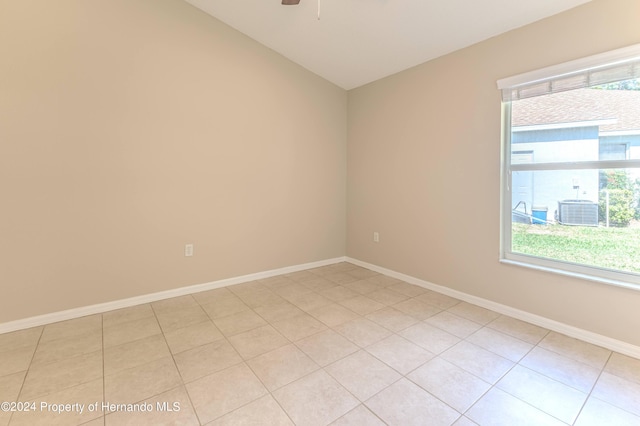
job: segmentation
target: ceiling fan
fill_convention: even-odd
[[[282,5],[299,5],[300,0],[282,0]],[[318,0],[318,20],[320,20],[320,0]]]

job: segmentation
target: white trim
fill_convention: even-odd
[[[507,255],[500,259],[501,263],[509,264],[572,277],[594,282],[621,287],[636,291],[640,291],[640,276],[635,273],[603,268],[588,265],[517,253],[507,253]]]
[[[512,126],[511,128],[512,132],[521,132],[523,131],[561,129],[565,128],[588,127],[592,127],[612,124],[616,124],[618,121],[618,119],[601,119],[597,120],[593,120],[574,122],[557,123],[549,124],[532,125],[524,126]]]
[[[553,78],[585,71],[591,69],[601,67],[604,63],[608,66],[617,63],[622,63],[640,59],[640,44],[635,44],[630,46],[574,60],[532,71],[501,79],[497,81],[498,89],[516,88],[521,85],[539,82]]]
[[[603,160],[585,161],[567,162],[545,163],[523,163],[513,164],[509,167],[511,171],[533,171],[556,170],[577,170],[600,169],[640,168],[640,159],[630,159],[628,160]]]
[[[632,344],[582,329],[508,306],[489,300],[458,291],[391,270],[346,256],[346,261],[401,280],[411,284],[417,285],[467,302],[535,325],[609,349],[616,352],[640,359],[640,347]]]
[[[510,102],[503,102],[501,110],[501,131],[500,164],[500,215],[499,219],[500,225],[500,234],[499,257],[502,258],[506,252],[511,252],[511,226],[505,226],[507,222],[510,223],[512,214],[511,185],[511,172],[508,167],[510,165],[511,151],[506,149],[511,145],[511,135],[510,126],[506,124],[511,122],[511,117],[512,107]]]
[[[640,129],[635,129],[637,130],[632,130],[610,131],[601,131],[599,134],[600,137],[617,136],[636,136],[640,135]]]
[[[325,266],[345,261],[346,257],[339,257],[330,259],[286,267],[200,284],[173,289],[114,301],[61,311],[13,321],[0,324],[0,334],[29,328],[100,313],[176,297],[224,287],[247,282],[295,272],[303,270]]]
[[[179,296],[186,295],[270,277],[333,264],[346,261],[427,289],[441,293],[487,309],[543,327],[635,358],[640,358],[640,347],[615,339],[585,330],[508,306],[442,286],[350,257],[345,256],[331,259],[292,266],[226,279],[125,299],[47,314],[0,324],[0,334],[104,312],[157,301]]]

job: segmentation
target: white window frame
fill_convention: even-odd
[[[588,82],[590,74],[609,67],[633,63],[634,75],[640,75],[640,44],[588,57],[502,79],[496,82],[503,95],[502,111],[501,172],[500,262],[541,270],[598,282],[640,290],[640,274],[539,257],[512,252],[512,217],[511,172],[518,171],[566,170],[640,168],[640,160],[613,160],[555,163],[511,164],[511,99],[518,96],[520,91],[532,87],[535,92],[548,86],[549,90],[553,91],[553,86],[556,81],[570,80],[575,76],[585,75]]]

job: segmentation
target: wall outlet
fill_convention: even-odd
[[[194,245],[192,244],[186,244],[184,253],[185,257],[189,257],[193,256],[194,249]]]
[[[377,243],[378,241],[379,243],[379,234],[378,232],[374,232],[373,235],[373,241]]]

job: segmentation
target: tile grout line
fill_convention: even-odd
[[[178,388],[184,388],[184,391],[187,396],[190,405],[198,423],[201,425],[203,424],[196,410],[196,408],[189,393],[183,376],[179,369],[177,364],[173,353],[170,347],[166,338],[165,332],[161,325],[157,315],[156,309],[154,309],[153,304],[150,304],[151,309],[157,322],[161,332],[165,345],[166,345],[172,360],[174,366],[180,378],[181,384],[180,386],[161,392],[158,394],[145,399],[153,398],[162,394]],[[194,300],[198,307],[201,307],[192,295],[188,295]]]
[[[510,370],[505,373],[502,377],[503,377],[517,365],[520,365],[520,362],[522,359],[536,347],[539,345],[537,344],[533,345],[532,346],[532,347],[526,354],[521,357],[519,361],[514,363],[514,367],[513,365]],[[483,326],[479,329],[485,328],[489,328],[495,331],[502,333],[500,330],[496,330],[490,327],[489,326],[490,323],[484,325],[480,324],[478,324]],[[504,334],[515,339],[520,340],[518,337],[507,335],[509,334],[503,333]],[[366,350],[366,348],[362,347],[360,347],[360,350]],[[489,390],[497,386],[493,384]],[[389,330],[394,334],[398,334],[393,331],[394,330]],[[466,338],[461,338],[461,341],[466,340]],[[326,368],[324,367],[319,367],[324,370]],[[334,328],[329,327],[330,330],[331,328],[334,332],[336,331],[332,329]],[[460,415],[465,415],[466,411],[463,413]],[[295,344],[295,342],[292,342],[288,339],[291,343]],[[533,407],[540,411],[542,411],[535,407]],[[496,355],[501,356],[500,354],[496,354]],[[246,363],[248,360],[243,361]],[[401,377],[406,377],[406,375],[405,375]],[[253,310],[253,308],[250,308],[249,306],[249,308]],[[358,315],[362,317],[362,315],[359,315],[358,313]],[[270,391],[268,392],[271,394],[272,394]],[[364,404],[364,402],[360,402],[363,404]],[[527,343],[529,342],[524,342],[524,341],[522,342]],[[407,380],[411,380],[409,379],[407,378]],[[481,397],[477,399],[481,399]],[[522,401],[524,402],[526,403],[526,401]],[[255,313],[258,315],[260,314]],[[527,403],[529,406],[530,404]],[[268,320],[267,323],[269,323]],[[539,340],[538,344],[540,342]],[[311,336],[306,336],[309,337]],[[436,355],[439,356],[441,355]],[[338,361],[333,361],[336,362]],[[357,346],[359,346],[358,344]],[[349,356],[348,354],[347,356]],[[417,368],[419,368],[418,366]],[[317,295],[317,292],[316,293]],[[297,345],[296,346],[297,348]],[[255,372],[254,373],[255,375]],[[496,383],[497,385],[497,382]],[[266,386],[265,387],[266,389]]]
[[[578,413],[572,423],[573,425],[580,417],[580,415],[583,411],[587,403],[592,397],[592,393],[605,370],[607,365],[611,358],[614,352],[610,352],[609,356],[608,356],[606,361],[600,371],[597,377],[587,395],[583,403],[578,411]]]
[[[568,359],[592,368],[591,366],[569,356],[541,346],[538,346],[551,331],[548,331],[543,338],[542,338],[517,362],[494,384],[491,387],[483,396],[495,387],[513,397],[539,411],[563,423],[567,424],[567,423],[555,416],[510,393],[498,387],[498,382],[517,366],[524,368],[542,376],[554,382],[586,395],[585,399],[571,424],[574,424],[579,418],[585,405],[592,396],[591,394],[597,383],[601,375],[603,374],[607,364],[614,352],[610,351],[606,361],[600,369],[598,376],[591,387],[590,391],[586,393],[570,385],[564,383],[546,374],[530,368],[521,364],[521,361],[536,348],[540,348],[548,351]],[[478,399],[465,413],[473,407],[481,398]]]
[[[365,346],[362,346],[352,341],[349,337],[344,335],[337,330],[330,326],[326,326],[331,330],[339,335],[340,335],[348,340],[358,348],[356,352],[348,354],[343,357],[339,359],[334,361],[326,366],[321,367],[322,370],[336,381],[343,388],[352,395],[355,399],[359,401],[359,405],[361,405],[378,418],[384,423],[386,423],[375,413],[370,410],[366,404],[366,401],[374,397],[400,381],[404,379],[414,384],[422,389],[419,385],[410,380],[407,375],[419,368],[425,364],[430,361],[426,361],[405,375],[399,372],[392,367],[387,365],[383,360],[379,360],[375,355],[371,354],[366,349],[378,342],[375,342]],[[339,382],[330,372],[325,368],[336,363],[360,351],[363,351],[383,363],[387,366],[393,371],[399,374],[399,378],[378,391],[373,395],[372,395],[364,401],[361,400],[354,395]],[[373,292],[382,290],[383,289],[387,289],[394,293],[400,294],[408,297],[402,301],[397,303],[413,299],[421,295],[408,296],[388,288],[390,286],[383,286],[373,291]],[[359,316],[355,319],[366,319],[366,314],[362,314],[353,311],[346,306],[345,306],[338,301],[332,300],[332,304],[337,304]],[[391,333],[390,336],[385,336],[382,340],[391,336],[397,336],[403,338],[396,331],[388,329],[382,325],[378,324],[372,321],[377,325],[387,330]],[[452,407],[447,403],[436,396],[431,394],[425,388],[425,391],[452,409],[459,414],[458,418],[462,417],[463,414],[459,412]],[[352,281],[348,283],[338,283],[334,282],[336,285],[344,287],[344,284],[350,284],[351,282],[366,281],[366,279],[357,279],[356,281]],[[367,293],[368,294],[372,292],[364,293],[357,292],[355,293],[359,293],[353,298],[361,297],[367,297]],[[381,308],[368,313],[371,313],[389,307],[393,307],[393,305],[386,305],[382,304],[385,306]],[[346,413],[342,416],[338,418],[340,418],[352,411],[357,407],[354,407],[353,409]],[[418,318],[418,324],[427,320],[419,320]],[[444,308],[439,312],[443,312],[446,310]],[[313,290],[316,294],[320,294],[314,290]],[[347,298],[347,300],[353,299],[351,298]],[[418,345],[422,350],[426,350],[422,348]],[[435,306],[439,309],[442,308]],[[412,315],[404,313],[406,315]],[[412,327],[409,326],[405,328]]]
[[[248,361],[262,355],[262,354],[255,357],[249,359],[245,359],[238,353],[236,349],[233,345],[228,339],[229,336],[225,335],[216,325],[216,327],[220,332],[223,338],[218,340],[225,340],[234,350],[238,355],[241,360],[241,362],[209,374],[202,377],[206,377],[207,377],[237,366],[238,365],[243,364],[247,366],[252,373],[260,382],[266,391],[267,393],[264,395],[246,403],[214,419],[214,421],[239,410],[244,407],[268,395],[275,401],[289,419],[289,415],[280,404],[262,380],[256,373],[250,365]],[[236,294],[232,292],[234,296],[239,298],[244,305],[255,314],[262,318],[268,325],[272,325],[267,319],[262,317],[259,313],[255,312],[255,309],[247,305],[245,301]],[[214,320],[207,311],[203,309],[203,310],[211,322],[215,325]],[[186,384],[182,375],[178,368],[176,363],[176,367],[186,389]],[[195,406],[192,401],[189,393],[187,392],[190,401],[195,413]],[[202,304],[198,300],[194,298],[195,302],[202,308]],[[202,422],[196,412],[196,414],[199,422],[202,426]],[[292,344],[293,343],[286,336],[282,336],[286,339]],[[201,377],[193,381],[203,379]],[[174,354],[170,351],[173,358]],[[235,333],[240,335],[242,333]],[[200,347],[205,345],[200,345]],[[277,350],[277,348],[272,350]],[[174,362],[175,364],[175,359],[174,357]]]
[[[149,302],[149,305],[153,313],[153,317],[156,321],[160,329],[160,333],[136,339],[110,347],[113,348],[142,340],[151,337],[156,336],[161,334],[166,345],[180,379],[181,384],[175,387],[161,391],[153,395],[147,396],[139,400],[130,403],[137,404],[149,399],[153,398],[176,389],[182,388],[184,387],[195,415],[200,424],[200,421],[195,410],[195,408],[189,394],[186,390],[186,384],[179,370],[175,361],[174,355],[171,351],[165,337],[164,332],[158,321],[155,310],[153,308]],[[130,367],[113,374],[118,374],[122,372],[138,368],[149,363],[137,365],[139,366]],[[119,325],[139,320],[135,319],[133,320],[125,321],[117,325]],[[104,385],[106,388],[106,375],[105,377]],[[106,399],[106,389],[103,397]],[[162,358],[150,362],[155,362],[164,358]],[[151,318],[151,316],[143,318],[144,319]],[[105,419],[106,421],[106,414]]]
[[[36,343],[34,347],[33,353],[29,362],[27,366],[27,370],[25,371],[25,375],[16,398],[16,402],[20,402],[20,396],[21,396],[32,366],[33,361],[44,332],[45,326],[42,326],[42,329]],[[13,411],[9,417],[8,426],[11,426],[11,424],[15,414],[18,411]]]
[[[288,412],[284,408],[273,394],[273,392],[268,388],[264,382],[256,372],[251,366],[248,361],[259,357],[270,352],[277,350],[288,345],[285,345],[278,348],[273,349],[269,351],[249,359],[244,359],[240,354],[240,358],[244,361],[242,361],[263,386],[267,393],[264,395],[237,408],[236,409],[224,414],[217,418],[217,420],[248,405],[267,395],[271,397],[282,411],[291,421],[295,426],[295,423]],[[250,310],[263,319],[266,323],[270,325],[281,335],[278,330],[273,327],[271,323],[265,318],[264,318],[253,308],[249,307]],[[289,343],[295,346],[294,342],[285,336],[283,336]],[[286,386],[286,384],[282,386],[281,387]],[[244,302],[246,306],[246,302],[242,301]],[[232,347],[234,346],[230,343]]]
[[[510,396],[526,404],[536,410],[546,415],[554,418],[563,423],[562,420],[558,419],[545,411],[539,408],[534,406],[528,402],[504,390],[497,386],[499,382],[518,366],[525,368],[528,368],[519,363],[539,345],[535,344],[529,349],[525,355],[524,355],[516,362],[502,375],[497,379],[495,383],[491,383],[489,388],[468,407],[463,414],[465,417],[469,411],[485,396],[492,390],[495,389],[504,392]],[[487,327],[489,323],[485,326]],[[492,353],[492,351],[488,351]],[[543,376],[547,377],[546,375]],[[542,341],[542,339],[539,340]]]
[[[334,380],[338,385],[355,398],[355,400],[359,401],[358,405],[362,405],[366,408],[364,401],[361,401],[347,389],[341,384],[326,370],[326,366],[321,366],[314,361],[313,359],[309,358],[318,368],[318,369],[303,375],[297,378],[293,381],[285,384],[272,391],[269,389],[248,362],[251,360],[257,358],[267,353],[272,352],[281,348],[280,347],[256,356],[252,358],[248,359],[243,359],[243,363],[249,368],[262,384],[267,391],[268,394],[275,400],[278,405],[291,421],[295,424],[291,418],[289,414],[281,405],[273,393],[274,392],[282,388],[295,382],[311,375],[319,371],[322,371]],[[325,324],[320,321],[312,315],[307,312],[309,311],[302,310],[303,314],[297,316],[308,315],[313,318],[322,323],[328,329],[318,331],[302,338],[297,340],[301,340],[312,336],[318,334],[327,330],[331,330],[337,333],[337,331]],[[288,343],[292,345],[303,353],[305,352],[297,345],[296,346],[296,341],[291,340],[285,336],[282,336],[290,342]],[[255,311],[256,308],[248,307],[257,315],[263,318],[269,325],[273,326],[272,323]],[[350,412],[357,407],[357,406],[331,421],[333,422],[341,418]],[[249,402],[240,407],[230,412],[234,412],[245,406],[250,404],[258,399]],[[312,289],[310,289],[309,293],[319,294],[318,292]],[[360,351],[365,349],[356,344],[357,348],[358,346]],[[226,413],[219,417],[220,419],[230,413]],[[353,354],[349,354],[340,359],[343,359]],[[300,282],[295,283],[301,285],[305,286]],[[288,320],[295,318],[295,316],[287,319]],[[332,301],[333,304],[338,302]],[[288,303],[292,303],[285,299]],[[282,347],[287,346],[286,344]],[[333,361],[338,362],[339,360]],[[243,301],[243,303],[247,303]],[[309,356],[305,354],[305,356]],[[334,363],[328,364],[330,365]]]
[[[339,331],[334,328],[345,323],[342,323],[335,326],[327,326],[330,330],[346,339],[356,346],[358,349],[357,351],[346,355],[338,360],[335,360],[329,364],[320,368],[331,377],[343,388],[357,400],[360,401],[358,405],[362,405],[365,409],[386,424],[386,422],[382,419],[374,412],[370,410],[365,402],[373,398],[377,395],[386,390],[395,384],[404,379],[410,382],[416,384],[407,377],[410,372],[406,375],[399,372],[392,367],[387,365],[386,363],[367,351],[367,348],[377,343],[375,342],[365,346],[362,346],[355,342],[350,339]],[[335,377],[328,371],[325,369],[329,366],[339,362],[356,353],[361,352],[359,351],[363,351],[381,362],[395,372],[400,376],[398,379],[387,385],[371,396],[363,401],[357,397],[350,391],[343,386],[336,377]],[[332,304],[337,304],[352,312],[360,317],[355,319],[367,319],[365,315],[384,309],[388,307],[392,307],[394,305],[385,305],[381,308],[368,313],[368,314],[362,314],[355,312],[342,304],[338,301],[332,300]],[[393,335],[403,338],[396,331],[388,329],[382,325],[378,324],[374,321],[372,322],[390,332],[391,334],[380,340],[383,340]],[[355,292],[359,294],[353,297],[367,297],[367,293],[363,294],[359,292]],[[388,285],[383,287],[381,287],[374,291],[378,291],[384,289],[388,289]],[[437,397],[429,393],[431,395],[435,398],[439,400],[446,405],[448,406],[450,405],[441,400]],[[338,418],[338,419],[343,417],[350,412],[354,410],[357,406]],[[418,296],[418,295],[414,296],[409,296],[404,301],[412,299]],[[351,282],[366,281],[366,279],[360,279]],[[430,361],[426,361],[416,368],[416,369],[427,363]],[[390,289],[388,290],[398,294],[403,294]],[[335,283],[339,286],[344,286],[343,284]],[[451,407],[454,411],[459,412],[452,407]],[[418,320],[418,324],[423,321]],[[418,345],[422,350],[426,350]],[[348,301],[353,298],[347,298]],[[354,320],[344,322],[347,323]],[[411,372],[416,370],[414,368]],[[405,313],[405,315],[410,315]],[[412,327],[409,326],[405,328]],[[419,387],[421,386],[415,384]],[[458,418],[462,417],[460,415]]]
[[[455,345],[454,345],[435,355],[432,359],[425,362],[404,375],[400,373],[402,377],[419,387],[429,394],[460,414],[459,418],[465,417],[467,412],[483,397],[494,388],[501,390],[497,385],[499,381],[512,371],[516,366],[520,365],[520,361],[530,353],[538,344],[532,345],[531,348],[517,361],[513,361],[500,354],[477,345],[476,346],[504,359],[513,363],[511,367],[493,383],[489,383],[484,379],[458,366],[456,366],[476,378],[490,384],[489,388],[476,399],[467,410],[461,413],[445,401],[430,392],[419,384],[410,379],[408,375],[420,368],[432,360],[438,358],[450,362],[441,357],[442,354]],[[424,302],[441,310],[439,313],[435,314],[430,317],[423,320],[419,320],[419,323],[426,323],[441,330],[450,334],[450,332],[434,324],[430,324],[426,321],[433,316],[443,312],[448,312],[453,315],[466,320],[471,321],[481,326],[478,330],[465,337],[461,337],[451,334],[460,340],[456,345],[461,342],[466,341],[472,335],[485,328],[488,328],[524,343],[531,344],[522,340],[515,336],[512,336],[499,330],[494,329],[489,326],[495,319],[485,324],[479,323],[474,320],[462,317],[454,313],[449,312],[449,309],[460,303],[460,302],[443,309],[439,306],[434,305],[428,302]],[[555,418],[555,417],[519,398],[507,392],[510,395],[520,400],[535,409],[545,414]],[[397,332],[392,331],[393,334],[403,338]],[[421,295],[416,295],[406,300],[413,299]],[[391,384],[383,389],[379,393],[391,386]],[[543,339],[541,338],[538,343]],[[392,307],[394,305],[388,305]],[[368,347],[374,344],[366,346]],[[361,349],[366,350],[366,348]]]
[[[394,309],[395,305],[387,305],[383,303],[384,307],[363,315],[353,311],[336,300],[330,299],[331,304],[335,304],[357,315],[357,318],[349,321],[354,321],[358,319],[367,319],[391,334],[375,342],[362,346],[351,340],[351,339],[334,328],[344,323],[334,326],[330,326],[321,321],[313,315],[307,310],[299,308],[297,304],[281,296],[270,287],[261,282],[266,289],[273,293],[278,295],[283,300],[302,311],[301,315],[305,315],[309,316],[322,324],[325,328],[295,341],[285,336],[273,326],[273,324],[262,315],[258,313],[255,309],[265,306],[273,306],[273,304],[261,305],[254,307],[249,306],[244,300],[232,291],[231,293],[241,301],[251,312],[264,320],[267,325],[272,327],[279,335],[283,336],[288,343],[284,345],[246,359],[239,354],[226,335],[216,326],[214,321],[209,312],[203,309],[203,304],[198,301],[193,295],[189,295],[200,308],[204,311],[207,319],[197,323],[211,322],[223,338],[217,340],[223,340],[227,342],[239,356],[240,361],[232,366],[225,367],[224,369],[210,373],[192,381],[199,380],[203,377],[207,377],[237,366],[243,364],[247,367],[263,386],[267,393],[228,412],[223,414],[215,419],[219,419],[244,407],[268,395],[274,400],[290,420],[292,420],[289,414],[275,397],[273,393],[280,389],[319,371],[322,371],[334,380],[342,388],[351,395],[360,403],[332,421],[335,421],[347,415],[361,405],[376,417],[381,419],[378,414],[368,408],[366,401],[374,397],[400,381],[404,379],[413,384],[455,411],[460,414],[456,421],[466,416],[469,411],[492,390],[497,389],[540,412],[555,419],[561,420],[555,416],[506,391],[503,390],[497,385],[518,366],[532,371],[552,381],[583,393],[585,393],[550,376],[545,373],[534,370],[521,364],[524,359],[528,356],[537,348],[543,349],[574,362],[588,366],[590,365],[576,359],[572,356],[561,353],[553,349],[546,348],[540,345],[551,332],[547,329],[545,334],[535,343],[523,340],[519,337],[490,326],[501,317],[509,317],[503,314],[486,323],[481,323],[469,318],[458,315],[456,312],[451,312],[448,310],[461,303],[460,301],[454,305],[443,309],[442,307],[425,301],[424,302],[439,309],[439,312],[424,319],[417,319],[417,323],[405,327],[397,331],[393,330],[366,317],[368,314],[389,308]],[[505,359],[513,363],[506,371],[495,380],[495,383],[489,383],[489,388],[473,401],[467,409],[461,413],[445,401],[430,392],[417,383],[410,379],[408,376],[434,359],[443,359],[442,354],[461,342],[467,342],[476,346],[494,355]],[[429,325],[449,334],[456,337],[459,341],[455,344],[441,351],[428,360],[404,374],[398,371],[393,367],[367,350],[378,342],[392,336],[396,336],[405,339],[399,332],[421,323]],[[328,367],[360,351],[363,351],[381,362],[392,370],[399,374],[399,378],[378,391],[363,402],[358,398],[327,370]],[[272,391],[268,388],[248,362],[287,345],[291,345],[301,352],[315,364],[318,368],[311,372],[303,375],[290,382],[278,387]],[[357,350],[342,357],[324,366],[319,364],[303,351],[297,342],[329,330],[345,339],[355,346]],[[491,349],[487,349],[468,340],[473,335],[484,329],[488,329],[524,343],[532,345],[524,355],[520,356],[517,362],[498,353]],[[430,318],[443,312],[446,312],[462,319],[473,322],[481,327],[465,337],[460,337],[437,325],[426,322]],[[169,391],[180,388],[184,388],[189,402],[198,422],[202,424],[190,394],[186,389],[187,385],[176,361],[175,355],[169,346],[166,334],[159,321],[158,313],[151,302],[149,305],[162,336],[165,344],[169,350],[174,366],[180,378],[180,385],[169,390],[162,391],[156,395],[149,397],[145,397],[142,401],[152,398]],[[573,425],[577,422],[583,412],[586,405],[591,398],[598,399],[593,396],[593,392],[605,371],[615,352],[610,350],[609,353],[595,380],[586,394],[586,397],[572,422]],[[101,326],[102,360],[102,379],[103,403],[106,399],[105,335],[105,317],[100,313]],[[322,275],[309,271],[318,278],[330,281],[337,286],[349,288],[344,286],[353,282],[364,281],[372,277],[364,278],[358,278],[354,281],[342,283],[326,278],[331,275],[345,274],[349,275],[347,270],[343,270],[343,268],[334,268],[333,270]],[[18,400],[22,393],[33,364],[34,359],[42,340],[46,326],[43,326],[38,338],[18,394]],[[279,276],[284,277],[290,280],[294,284],[302,286],[309,290],[309,294],[313,294],[322,296],[318,290],[304,285],[303,281],[299,281],[286,277],[286,273]],[[398,283],[390,283],[380,287],[377,291],[385,289],[391,291],[401,294],[390,288],[390,287]],[[410,296],[402,294],[408,298],[395,304],[415,299],[426,293]],[[470,372],[465,369],[452,364],[474,377],[486,382],[486,380]],[[372,292],[364,293],[357,292],[357,297],[364,297],[376,301],[367,296]],[[115,347],[144,339],[150,336],[146,336],[132,341],[113,346]],[[423,350],[432,352],[408,339],[406,340]],[[176,331],[182,329],[186,329],[194,324],[190,324],[171,331]],[[613,406],[633,415],[635,414],[625,409],[620,408],[615,405],[608,403]],[[396,309],[400,313],[415,319],[412,315]],[[103,413],[102,418],[105,425],[107,415]],[[295,318],[295,316],[291,318],[286,318],[282,321],[289,321]],[[196,348],[209,344],[212,342],[197,345]],[[13,413],[9,419],[9,425],[13,419]],[[342,299],[341,297],[340,301],[349,300],[352,298]],[[123,323],[131,322],[136,320],[130,320]],[[260,282],[263,280],[255,280],[254,282]],[[190,350],[195,348],[191,348],[184,351]],[[326,271],[330,269],[322,269]]]

